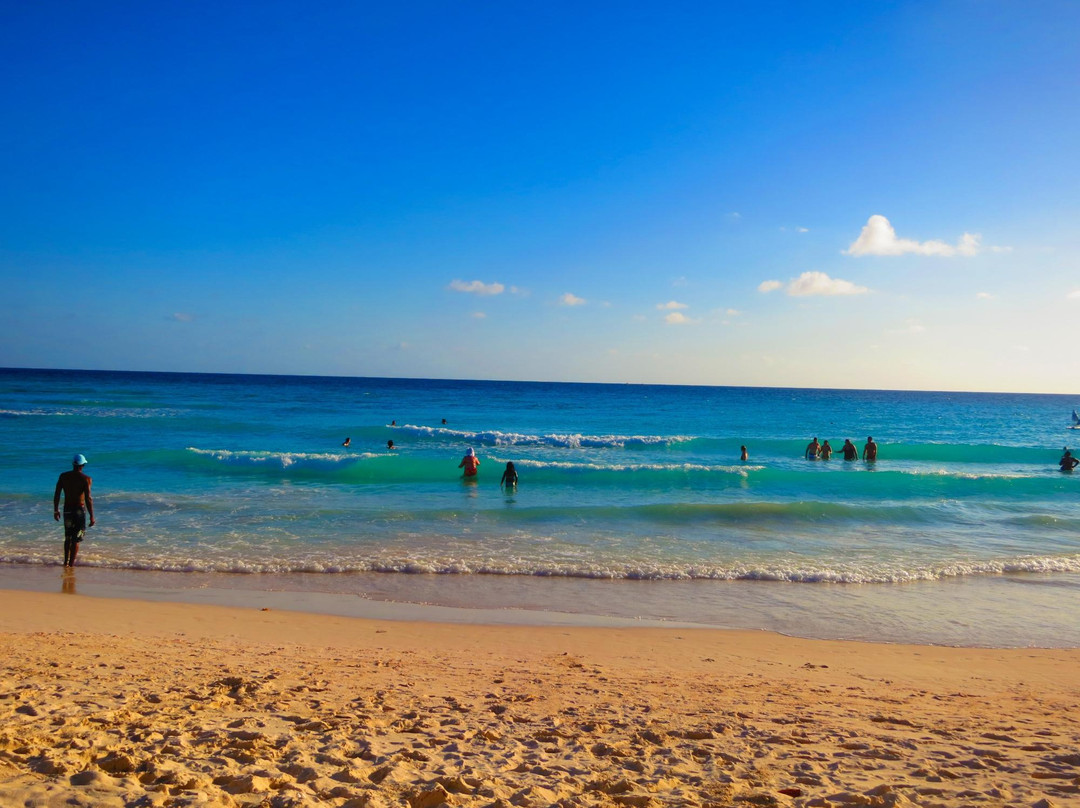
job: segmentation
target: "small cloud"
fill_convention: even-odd
[[[955,246],[939,240],[921,242],[909,239],[898,238],[894,228],[885,216],[875,214],[869,217],[859,236],[844,253],[856,257],[865,255],[888,256],[897,256],[909,253],[918,255],[946,257],[961,256],[970,257],[979,253],[982,248],[980,235],[965,232]]]
[[[786,292],[789,296],[830,296],[864,294],[869,291],[866,287],[859,286],[849,281],[831,278],[825,273],[817,271],[809,271],[803,273],[787,285]]]
[[[910,318],[905,321],[904,327],[896,331],[895,333],[906,334],[919,334],[926,331],[926,327],[917,319]]]
[[[567,306],[577,306],[584,305],[587,301],[571,293],[567,292],[559,298],[560,305]]]
[[[688,308],[688,304],[680,303],[673,300],[662,304],[657,304],[656,308],[659,310],[663,310],[674,311]]]
[[[992,299],[995,297],[991,293],[985,292],[977,292],[975,298],[981,300],[987,300]]]
[[[728,213],[728,218],[733,221],[738,221],[742,219],[742,214],[736,211]]]
[[[669,325],[686,325],[696,323],[697,321],[688,317],[679,311],[671,311],[663,318]]]
[[[799,233],[805,233],[809,232],[809,229],[805,227],[796,227],[795,230]]]
[[[758,291],[764,293],[768,293],[781,288],[783,284],[777,280],[767,280],[758,285]]]
[[[1076,289],[1067,294],[1067,299],[1080,299],[1080,289]]]
[[[196,319],[195,314],[183,312],[178,312],[172,314],[168,319],[178,322],[182,322],[187,323],[192,322]]]
[[[728,308],[725,312],[726,315],[731,316],[739,316],[742,312],[736,309],[732,308]]]
[[[471,314],[471,318],[478,319],[483,319],[487,317],[486,313],[482,311],[476,311]]]
[[[686,276],[681,276],[672,280],[672,286],[677,287],[683,287],[687,286],[688,282]]]
[[[635,322],[644,322],[648,319],[645,315],[639,314],[632,315],[632,320]]]
[[[988,248],[995,253],[1010,253],[1013,251],[1013,247],[1009,246],[992,246]]]
[[[468,282],[456,279],[450,283],[448,288],[454,291],[483,295],[498,295],[505,291],[505,286],[500,283],[494,283],[486,284],[479,280],[474,280]]]

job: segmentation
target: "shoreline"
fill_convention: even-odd
[[[65,594],[1,590],[0,647],[7,661],[0,678],[0,801],[22,804],[35,800],[77,805],[330,805],[340,808],[411,806],[717,806],[745,800],[748,804],[804,807],[842,805],[1062,804],[1080,796],[1080,650],[954,648],[796,639],[765,632],[698,629],[466,624],[354,618],[275,610],[84,597],[76,610]]]
[[[514,625],[694,627],[772,632],[806,639],[863,641],[950,647],[995,648],[1080,648],[1080,625],[1071,616],[1080,612],[1080,574],[1020,574],[874,585],[739,581],[650,581],[521,576],[398,573],[294,574],[239,574],[122,570],[82,565],[69,572],[57,566],[0,564],[0,589],[65,592],[84,596],[246,607],[255,602],[273,609],[348,617]]]

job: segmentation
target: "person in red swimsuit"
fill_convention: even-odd
[[[473,450],[470,446],[466,451],[465,455],[459,464],[459,468],[464,468],[464,476],[467,478],[475,477],[480,463]]]

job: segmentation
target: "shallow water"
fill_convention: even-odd
[[[0,562],[14,569],[59,563],[60,530],[51,519],[51,488],[75,451],[87,453],[100,523],[90,531],[79,561],[104,570],[142,571],[163,590],[277,590],[476,608],[517,609],[773,629],[799,635],[990,645],[1080,645],[1074,622],[1080,561],[1079,476],[1056,471],[1074,402],[1063,396],[272,377],[0,370]],[[878,463],[844,463],[838,453],[845,436],[861,446],[869,432],[881,446]],[[812,435],[830,439],[837,453],[830,462],[804,460],[801,453]],[[469,445],[482,460],[478,483],[463,483],[456,463]],[[507,460],[515,462],[521,481],[517,491],[501,491],[497,482]],[[739,445],[749,447],[750,461],[739,462]]]

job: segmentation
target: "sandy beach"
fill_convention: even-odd
[[[0,591],[0,804],[7,806],[400,806],[727,806],[1064,805],[1080,803],[1080,650],[987,650],[799,640],[762,632],[706,630],[488,626],[357,619],[278,611]]]

